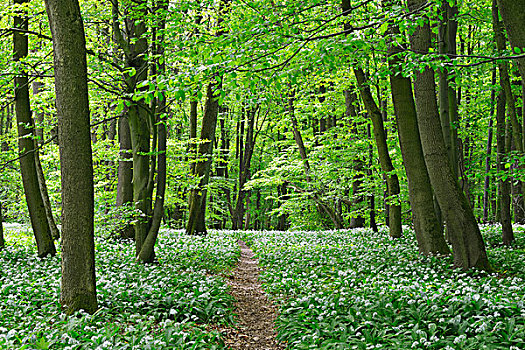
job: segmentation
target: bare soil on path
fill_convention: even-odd
[[[237,266],[229,277],[228,284],[231,288],[231,294],[236,298],[235,308],[234,312],[238,315],[239,324],[237,329],[229,329],[224,336],[225,343],[231,350],[284,350],[286,346],[276,341],[275,321],[277,314],[277,308],[268,299],[261,287],[259,276],[260,268],[252,250],[242,241],[239,241],[241,252],[240,260]]]

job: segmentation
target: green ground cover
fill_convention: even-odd
[[[224,347],[218,332],[208,331],[207,323],[232,323],[232,301],[223,278],[216,274],[230,269],[237,261],[239,254],[238,245],[231,235],[213,233],[207,237],[187,237],[179,232],[165,231],[161,233],[157,248],[158,265],[141,265],[134,262],[134,246],[133,242],[99,238],[96,241],[97,271],[97,289],[100,309],[93,316],[81,312],[69,318],[61,314],[59,302],[60,264],[59,256],[41,260],[35,257],[32,238],[25,230],[18,226],[8,225],[6,235],[8,248],[0,253],[0,349],[219,349]]]
[[[280,339],[287,341],[291,349],[525,349],[525,253],[525,235],[522,228],[518,228],[516,245],[511,249],[500,246],[500,228],[492,226],[482,227],[496,273],[488,276],[476,271],[467,273],[451,268],[451,259],[425,258],[419,256],[413,235],[405,230],[405,238],[393,242],[385,231],[376,234],[368,230],[328,232],[245,232],[242,237],[252,246],[265,269],[262,276],[266,289],[281,306],[278,326]]]
[[[92,316],[82,313],[67,317],[59,312],[60,256],[41,260],[35,257],[32,238],[22,226],[6,225],[7,249],[0,253],[0,349],[224,349],[222,337],[210,324],[233,324],[232,301],[223,277],[234,265],[240,255],[236,239],[241,237],[253,248],[264,268],[261,277],[267,292],[281,307],[278,321],[279,339],[287,341],[290,349],[525,349],[525,228],[517,227],[517,242],[511,249],[500,245],[500,228],[486,225],[482,229],[496,273],[489,276],[477,271],[467,273],[452,269],[450,258],[424,258],[418,255],[415,241],[408,229],[403,239],[392,241],[385,230],[376,234],[368,230],[304,232],[242,232],[212,231],[208,237],[188,237],[178,231],[161,231],[157,253],[159,265],[135,264],[133,243],[100,236],[96,241],[98,295],[100,310]]]

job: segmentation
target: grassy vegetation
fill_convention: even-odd
[[[179,232],[169,231],[162,232],[157,251],[159,265],[141,265],[134,262],[134,246],[132,242],[98,238],[96,242],[97,268],[97,289],[100,309],[92,316],[81,312],[69,318],[61,314],[59,301],[60,267],[60,256],[41,260],[35,257],[31,235],[17,226],[8,226],[6,234],[8,248],[0,254],[0,349],[219,349],[224,348],[218,332],[206,330],[209,323],[232,323],[232,297],[228,294],[224,279],[216,274],[231,268],[238,260],[239,250],[236,242],[230,234],[214,233],[206,238],[196,237],[187,237]]]
[[[491,259],[498,272],[490,276],[474,271],[468,273],[451,268],[451,259],[419,257],[413,234],[406,229],[404,238],[392,242],[386,232],[374,233],[369,230],[361,230],[330,232],[247,232],[242,235],[251,244],[265,269],[263,276],[266,290],[281,304],[281,314],[278,320],[279,337],[289,343],[291,349],[519,349],[525,348],[525,253],[525,235],[520,227],[516,245],[510,249],[499,246],[500,230],[495,226],[482,227],[489,247]]]
[[[0,349],[223,349],[224,345],[215,323],[233,325],[232,302],[223,277],[235,264],[240,253],[235,239],[242,238],[253,248],[264,267],[262,277],[266,291],[281,305],[278,326],[280,339],[288,342],[290,349],[525,349],[525,233],[522,227],[517,227],[517,242],[513,248],[500,246],[500,229],[495,226],[482,227],[490,256],[497,273],[489,275],[474,271],[468,273],[451,268],[451,258],[419,257],[412,233],[406,229],[404,238],[392,241],[385,230],[377,234],[367,230],[306,232],[213,232],[207,237],[188,237],[177,231],[161,231],[157,253],[159,265],[143,265],[135,263],[132,242],[100,237],[96,240],[98,296],[100,309],[93,315],[81,313],[68,317],[61,314],[59,302],[60,256],[41,260],[35,257],[32,238],[22,226],[6,225],[7,249],[0,253]]]

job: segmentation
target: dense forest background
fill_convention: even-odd
[[[172,227],[184,227],[188,219],[188,196],[200,179],[193,174],[206,126],[202,125],[208,86],[213,86],[218,105],[216,128],[212,128],[213,157],[206,187],[206,223],[212,228],[281,229],[293,228],[308,229],[347,227],[388,222],[388,205],[400,204],[403,224],[412,224],[407,182],[400,150],[389,76],[414,77],[415,72],[429,66],[436,71],[436,80],[445,86],[447,94],[437,95],[440,105],[443,124],[453,148],[451,153],[458,179],[479,222],[497,222],[500,218],[498,180],[510,180],[512,199],[512,218],[516,223],[525,220],[521,188],[522,172],[522,152],[508,139],[510,148],[498,161],[496,149],[496,105],[504,84],[497,67],[505,67],[513,103],[507,113],[509,121],[502,127],[507,138],[522,138],[522,81],[514,57],[521,57],[519,48],[511,49],[504,39],[498,48],[495,30],[492,13],[497,10],[490,1],[429,2],[421,12],[411,13],[395,2],[356,2],[343,14],[340,3],[325,1],[298,4],[225,2],[151,3],[144,1],[140,6],[127,3],[84,1],[81,7],[86,29],[96,212],[98,223],[115,226],[107,220],[130,214],[130,199],[118,197],[119,167],[125,167],[131,142],[123,121],[134,103],[148,109],[150,137],[148,153],[152,175],[157,171],[156,163],[159,120],[167,127],[167,180],[163,219]],[[3,8],[1,132],[2,142],[2,202],[5,221],[28,221],[18,160],[17,123],[14,111],[13,76],[27,74],[36,144],[54,217],[60,224],[60,187],[51,43],[43,3],[18,1]],[[390,169],[382,169],[372,134],[376,128],[361,97],[353,70],[360,70],[382,116],[382,133],[392,164]],[[432,39],[430,52],[424,55],[410,48],[408,36],[428,15]],[[12,61],[12,32],[20,33],[29,39],[29,55]],[[399,193],[390,195],[386,188],[386,176],[399,177]],[[13,28],[13,14],[28,15],[28,29]],[[399,46],[399,62],[393,67],[387,60],[389,45]],[[129,63],[134,59],[142,60],[141,72]],[[142,51],[130,57],[130,49]],[[144,49],[134,42],[144,40]]]
[[[279,3],[218,2],[116,1],[107,2],[87,1],[81,3],[88,60],[89,101],[96,222],[109,234],[140,238],[137,250],[150,232],[158,231],[161,219],[171,227],[186,229],[188,233],[206,233],[206,227],[242,229],[332,229],[389,224],[392,237],[401,234],[401,224],[413,225],[413,217],[427,216],[416,198],[422,191],[417,178],[425,162],[409,164],[411,159],[422,158],[419,145],[413,150],[411,138],[421,136],[429,177],[434,186],[434,208],[438,222],[453,223],[439,203],[438,169],[449,167],[478,222],[524,222],[525,216],[523,197],[523,81],[518,69],[522,56],[520,44],[521,27],[516,24],[513,45],[507,43],[506,32],[495,1],[416,1],[406,4],[390,1]],[[3,216],[6,221],[28,222],[29,216],[24,198],[42,196],[53,237],[59,236],[54,223],[61,223],[60,171],[51,36],[42,3],[18,0],[4,6],[2,21],[3,71],[1,85],[2,200]],[[421,114],[440,119],[444,145],[424,142],[437,129],[425,128]],[[446,150],[447,164],[428,166],[428,154]],[[434,102],[419,94],[432,68],[431,85],[435,90]],[[419,119],[416,123],[411,79],[414,84]],[[415,170],[412,181],[408,181],[404,165]],[[428,36],[428,42],[417,43],[421,33]],[[422,186],[431,191],[427,174]],[[23,165],[34,156],[36,165]],[[516,15],[510,4],[508,18]],[[414,185],[411,199],[409,182]]]
[[[525,0],[246,1],[89,0],[3,1],[0,22],[0,221],[9,225],[0,225],[0,294],[7,301],[0,306],[0,345],[43,348],[84,344],[97,347],[152,348],[152,339],[166,348],[206,348],[210,342],[224,345],[223,330],[209,330],[209,324],[232,326],[234,299],[224,276],[239,278],[238,260],[254,267],[252,248],[266,270],[261,273],[266,290],[279,304],[279,337],[291,346],[322,348],[376,346],[472,348],[493,344],[511,349],[523,346],[523,227],[525,220]],[[259,271],[254,268],[252,281],[258,281]]]

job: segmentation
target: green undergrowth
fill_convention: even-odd
[[[59,301],[60,267],[60,255],[52,258],[38,259],[35,255],[33,238],[21,227],[11,225],[6,228],[7,248],[0,253],[0,349],[223,349],[224,345],[218,332],[209,330],[208,324],[229,324],[233,322],[232,305],[233,301],[223,278],[217,274],[230,270],[239,258],[239,250],[235,239],[223,233],[212,232],[208,237],[188,237],[180,232],[168,231],[161,232],[156,251],[158,264],[149,265],[137,264],[134,259],[134,242],[97,238],[96,243],[97,286],[99,309],[93,316],[80,312],[68,317],[61,313]]]
[[[496,243],[501,241],[501,229],[493,226],[481,227],[488,245],[490,259],[497,272],[491,275],[474,271],[466,272],[452,268],[451,258],[423,257],[418,254],[412,231],[405,230],[403,239],[392,240],[385,231],[374,233],[368,230],[309,232],[244,232],[241,237],[251,245],[264,269],[262,277],[266,291],[281,305],[278,321],[279,339],[288,342],[289,349],[525,349],[525,253],[525,235],[522,228],[516,228],[517,243],[510,249]]]

